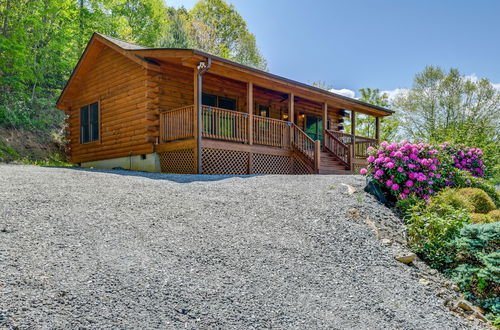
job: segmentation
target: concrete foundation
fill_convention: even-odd
[[[150,172],[161,172],[160,159],[158,153],[153,153],[151,154],[141,155],[101,160],[82,163],[81,162],[81,166],[85,168],[95,168],[106,169],[121,168],[130,170]]]

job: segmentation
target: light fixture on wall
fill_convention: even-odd
[[[283,114],[282,118],[283,116],[283,119],[286,119],[284,120],[288,119],[289,116],[287,115],[289,114]]]

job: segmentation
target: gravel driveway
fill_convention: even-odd
[[[104,171],[12,165],[0,165],[0,328],[191,328],[410,329],[468,329],[468,324],[445,308],[442,301],[426,289],[412,274],[411,267],[395,262],[388,248],[379,243],[361,217],[349,217],[348,210],[355,207],[375,217],[388,211],[366,194],[346,194],[345,182],[361,189],[364,182],[360,176],[266,176],[244,177],[165,175],[120,171]]]

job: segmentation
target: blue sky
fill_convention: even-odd
[[[454,67],[472,78],[487,77],[500,88],[500,0],[363,0],[350,0],[346,1],[326,0],[297,1],[285,0],[228,0],[246,20],[249,28],[256,36],[258,46],[267,60],[270,72],[306,83],[320,80],[332,85],[338,90],[345,89],[345,95],[352,96],[352,92],[364,87],[379,88],[384,91],[393,91],[411,86],[414,75],[423,70],[426,65],[438,65],[446,69]],[[196,0],[165,0],[168,5],[192,7]]]

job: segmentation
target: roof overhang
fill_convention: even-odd
[[[80,71],[84,70],[87,63],[92,62],[96,56],[95,48],[99,52],[99,45],[109,47],[148,69],[162,71],[161,67],[152,62],[157,61],[172,62],[194,68],[204,59],[212,58],[212,65],[209,72],[225,77],[246,82],[253,82],[255,85],[285,93],[292,94],[321,103],[325,103],[330,106],[359,112],[379,117],[391,115],[394,111],[364,102],[286,78],[247,66],[216,56],[201,51],[190,49],[164,48],[147,48],[129,43],[121,40],[94,33],[57,102],[57,108],[65,110],[64,100],[69,86],[76,80]]]

